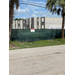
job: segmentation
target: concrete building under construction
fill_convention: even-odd
[[[29,18],[21,20],[13,20],[12,29],[53,29],[51,28],[61,29],[62,27],[62,18],[61,17],[57,18],[59,17],[36,17],[34,18]]]

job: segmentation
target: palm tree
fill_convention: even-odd
[[[16,9],[18,9],[19,5],[19,0],[9,0],[9,38],[10,40],[11,32],[12,23],[14,11],[14,5],[16,5]]]
[[[57,13],[59,16],[61,12],[62,20],[62,32],[61,37],[64,38],[64,30],[65,18],[65,0],[47,0],[46,6],[46,10],[47,9],[51,12],[53,13],[51,14]],[[60,8],[57,8],[58,7]]]

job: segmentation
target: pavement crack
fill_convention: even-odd
[[[10,74],[15,75],[10,71],[9,69],[9,73],[12,73]]]
[[[36,57],[45,56],[52,55],[50,54],[43,54],[45,55],[41,55],[33,56],[25,57],[13,59],[9,59],[9,61],[17,60],[27,58]],[[42,60],[43,60],[43,59],[42,58]]]

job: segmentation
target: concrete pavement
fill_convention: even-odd
[[[57,46],[48,46],[44,47],[32,48],[22,49],[14,50],[10,50],[9,53],[9,75],[65,75],[65,45],[59,45]]]

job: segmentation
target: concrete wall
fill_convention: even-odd
[[[40,19],[42,18],[38,17],[39,18],[35,17],[34,20],[34,28],[37,29],[41,29],[41,20]],[[37,22],[38,22],[38,23],[37,24]]]
[[[62,26],[62,18],[59,18],[55,17],[57,18],[51,17],[45,17],[45,28],[48,29],[49,29],[50,26]]]
[[[23,24],[22,20],[13,20],[12,29],[23,29]]]
[[[45,25],[45,29],[51,29],[52,27],[56,27],[57,26],[60,29],[59,27],[62,27],[62,18],[57,18],[57,17],[38,17],[39,18],[35,17],[33,22],[34,22],[34,29],[44,29],[44,25]],[[12,29],[27,29],[27,27],[29,25],[29,28],[28,29],[31,29],[31,23],[32,23],[31,20],[32,18],[27,18],[27,19],[25,19],[26,20],[26,27],[23,27],[23,20],[13,20]],[[29,19],[29,23],[28,23],[28,19]],[[44,20],[43,18],[45,18],[45,21]],[[45,22],[43,23],[43,22]],[[38,23],[37,23],[38,22]],[[45,23],[45,24],[44,23]],[[43,25],[44,24],[44,25]]]

